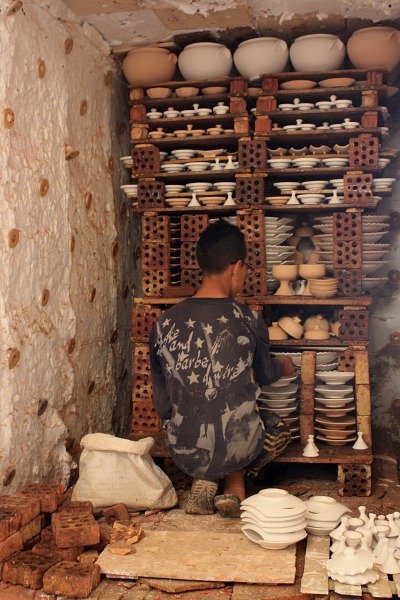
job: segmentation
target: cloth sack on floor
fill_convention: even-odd
[[[154,462],[149,452],[154,444],[154,439],[150,437],[137,441],[132,441],[100,433],[85,435],[81,441],[82,452],[79,464],[79,478],[73,490],[72,501],[92,501],[94,508],[101,508],[113,505],[117,503],[123,503],[129,508],[137,510],[170,508],[177,503],[177,495],[170,479]]]

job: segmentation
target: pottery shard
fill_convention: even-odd
[[[113,542],[115,543],[111,543],[108,547],[109,550],[112,554],[123,555],[131,554],[136,552],[136,549],[131,545],[124,542]]]
[[[103,516],[107,518],[112,517],[119,520],[129,520],[130,516],[128,511],[126,507],[123,503],[119,503],[110,507],[103,509]]]
[[[70,548],[74,546],[88,546],[98,544],[100,540],[100,531],[99,526],[92,515],[85,513],[73,515],[70,512],[52,513],[52,530],[57,548]]]
[[[17,532],[20,524],[21,517],[20,513],[18,513],[12,510],[0,509],[0,541],[2,541],[9,537],[16,532]]]
[[[25,525],[31,521],[40,514],[40,502],[37,498],[31,497],[21,494],[17,494],[13,495],[8,495],[0,496],[0,508],[14,511],[20,514],[21,519],[20,521],[20,525]]]
[[[94,564],[98,558],[99,555],[97,551],[93,550],[89,550],[85,552],[84,552],[78,556],[77,555],[77,559],[80,564],[87,565]]]
[[[144,531],[140,528],[129,522],[125,522],[115,521],[111,533],[111,544],[122,542],[129,545],[132,545],[138,542],[144,535]]]
[[[212,589],[216,589],[225,587],[225,583],[221,582],[195,581],[181,580],[159,579],[153,578],[139,578],[138,583],[148,585],[153,588],[169,593],[178,593],[187,591],[191,591]]]
[[[80,514],[84,513],[93,514],[93,506],[92,502],[88,501],[70,501],[60,506],[58,510],[60,512],[66,512],[74,514]]]
[[[82,565],[78,563],[70,561],[62,561],[49,569],[45,574],[43,578],[43,590],[48,594],[61,595],[78,598],[87,598],[100,581],[100,567],[97,565]]]
[[[9,537],[4,540],[0,542],[0,561],[3,561],[7,559],[13,554],[23,549],[23,545],[22,538],[20,532],[16,532]]]
[[[27,542],[38,535],[41,531],[42,525],[42,516],[38,515],[37,517],[25,525],[21,527],[20,531],[23,543],[25,544]]]
[[[40,508],[41,512],[47,512],[51,513],[56,511],[58,507],[63,501],[64,487],[62,484],[57,484],[53,485],[49,484],[32,484],[25,487],[21,494],[36,498],[40,501]]]
[[[57,563],[58,559],[54,557],[47,557],[39,556],[30,551],[18,553],[10,558],[4,563],[2,575],[3,581],[16,585],[20,585],[37,590],[42,587],[43,577],[45,572]]]

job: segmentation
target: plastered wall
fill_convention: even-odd
[[[14,14],[7,14],[8,1],[0,0],[0,103],[0,213],[2,234],[0,244],[0,390],[0,493],[17,490],[25,482],[67,480],[83,434],[96,431],[126,433],[129,421],[131,356],[130,345],[130,311],[132,292],[129,209],[119,189],[121,176],[126,177],[118,159],[129,151],[125,88],[107,45],[92,28],[69,20],[61,3],[51,2],[51,13],[44,2],[27,2]]]

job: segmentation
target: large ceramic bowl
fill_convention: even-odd
[[[328,496],[313,496],[308,500],[304,502],[307,508],[307,523],[312,526],[312,521],[325,522],[333,521],[337,522],[345,513],[351,512],[351,509],[335,500],[335,499]],[[321,525],[313,525],[317,527]]]
[[[290,48],[290,59],[295,70],[298,71],[306,71],[310,72],[335,70],[339,68],[343,61],[346,53],[346,48],[342,41],[335,35],[321,34],[313,34],[302,36],[296,39]]]
[[[168,81],[172,79],[176,68],[177,57],[166,49],[153,46],[144,46],[129,51],[122,64],[122,68],[125,76],[131,85],[136,86],[150,86],[155,83],[160,83]]]
[[[221,44],[210,42],[201,42],[190,44],[179,54],[178,65],[182,75],[187,80],[203,80],[224,77],[230,74],[233,62],[230,50],[225,46]]]
[[[240,43],[233,57],[235,65],[241,75],[251,80],[256,79],[262,74],[271,74],[280,72],[284,70],[288,59],[289,53],[287,45],[283,40],[273,37],[254,38]]]
[[[259,493],[245,499],[241,504],[241,508],[246,509],[251,508],[255,508],[261,512],[266,516],[281,517],[291,517],[305,514],[306,508],[305,503],[300,499],[290,494],[285,490],[276,488],[262,489]]]

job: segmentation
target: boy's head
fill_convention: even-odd
[[[197,258],[200,268],[205,275],[212,274],[221,274],[230,266],[240,261],[244,262],[247,254],[245,240],[243,233],[235,226],[224,220],[219,219],[207,227],[200,236],[196,251]]]

